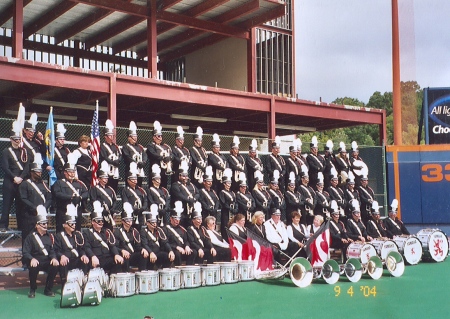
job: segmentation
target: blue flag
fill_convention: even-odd
[[[55,134],[54,126],[53,113],[53,109],[51,106],[46,128],[45,135],[46,152],[46,156],[45,160],[48,165],[52,167],[52,169],[49,174],[50,178],[50,186],[51,186],[56,182],[57,178],[55,171],[53,167],[54,161]]]

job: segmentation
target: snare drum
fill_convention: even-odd
[[[111,283],[110,284],[111,292],[112,296],[117,297],[125,297],[130,296],[135,294],[135,273],[118,273],[116,274],[112,274],[110,279]]]
[[[157,271],[142,271],[140,272],[136,272],[136,293],[141,294],[147,294],[156,293],[159,289],[159,275]]]
[[[78,281],[79,287],[82,287],[84,283],[85,279],[85,277],[83,271],[80,269],[73,269],[68,272],[66,282]]]
[[[389,252],[393,251],[397,251],[398,253],[398,248],[394,241],[391,240],[375,239],[370,242],[375,248],[377,252],[379,257],[384,261],[386,258]]]
[[[254,280],[254,270],[255,264],[254,266],[254,261],[248,260],[246,261],[238,261],[238,266],[239,280],[243,281],[247,281]]]
[[[159,274],[160,290],[165,291],[170,291],[179,290],[181,285],[180,282],[180,276],[181,272],[180,269],[174,268],[164,268],[160,270],[159,269]]]
[[[220,262],[216,264],[220,264],[221,282],[224,283],[237,283],[238,281],[238,263],[234,262]]]
[[[219,285],[220,283],[220,266],[215,264],[209,264],[207,265],[201,266],[202,274],[202,285],[211,286]]]
[[[430,258],[437,262],[441,262],[445,260],[448,254],[449,246],[448,240],[445,234],[441,230],[437,229],[422,229],[416,235],[421,242],[423,247],[424,258]]]
[[[366,264],[372,256],[377,256],[377,253],[374,246],[368,243],[365,243],[357,241],[357,242],[350,243],[347,249],[346,255],[347,259],[352,258],[356,258],[362,261],[361,262],[361,263]]]
[[[101,288],[98,280],[93,281],[89,280],[86,284],[83,291],[83,296],[81,304],[84,305],[98,305],[101,303],[102,299],[102,288]]]
[[[393,240],[397,245],[399,250],[402,254],[407,263],[411,265],[415,265],[419,263],[422,257],[422,244],[420,240],[415,236],[411,235],[403,235],[401,236],[393,236]]]
[[[61,293],[61,297],[60,306],[61,308],[70,307],[77,307],[81,302],[82,301],[81,290],[80,286],[77,280],[72,280],[74,281],[70,281],[66,282]]]
[[[200,266],[180,266],[176,267],[176,268],[180,269],[181,273],[180,279],[181,281],[181,287],[184,288],[191,288],[200,287],[201,285],[201,271]]]

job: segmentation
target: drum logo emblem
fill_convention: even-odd
[[[443,254],[443,250],[441,246],[442,242],[442,239],[439,239],[434,241],[434,249],[435,255],[439,255],[442,256]]]

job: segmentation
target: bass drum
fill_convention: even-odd
[[[421,241],[423,249],[423,257],[426,259],[431,259],[437,262],[442,262],[447,258],[449,249],[449,245],[447,237],[441,230],[437,229],[422,229],[416,234],[417,238]]]
[[[66,282],[77,281],[79,285],[79,287],[82,287],[85,281],[85,277],[83,271],[80,269],[73,269],[68,272]]]
[[[60,306],[61,308],[70,307],[76,307],[81,304],[82,298],[81,289],[79,284],[78,281],[74,280],[75,281],[66,282],[63,288],[61,295]]]
[[[156,293],[159,289],[159,275],[157,271],[142,271],[136,273],[136,292],[139,294],[147,294]]]
[[[102,299],[102,290],[101,288],[98,280],[94,280],[96,281],[88,281],[85,286],[83,292],[82,305],[98,305],[101,303]]]
[[[375,248],[377,252],[379,257],[384,261],[385,261],[387,256],[389,252],[394,251],[398,252],[398,248],[395,242],[391,240],[375,239],[370,242]]]
[[[355,258],[360,260],[362,264],[367,264],[372,256],[377,256],[377,254],[376,250],[374,246],[368,243],[365,243],[358,241],[351,243],[350,244],[347,249],[347,254],[346,252],[347,259],[351,258]]]
[[[403,235],[401,236],[393,236],[393,240],[397,245],[400,252],[404,257],[404,258],[409,265],[415,265],[419,263],[422,257],[423,250],[421,241],[415,236]]]

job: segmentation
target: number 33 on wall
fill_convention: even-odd
[[[440,164],[424,164],[421,169],[422,173],[422,180],[425,182],[440,182],[445,178],[446,181],[450,181],[450,164],[446,164],[445,166]]]

